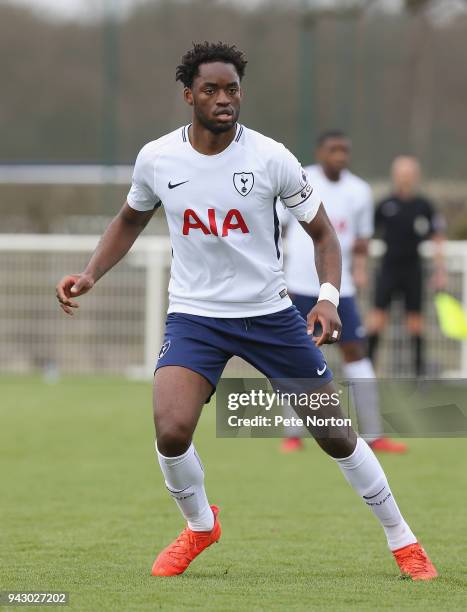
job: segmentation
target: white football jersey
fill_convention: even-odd
[[[356,238],[369,238],[373,235],[374,211],[372,195],[370,185],[346,169],[342,172],[339,180],[335,182],[328,179],[319,164],[305,168],[311,184],[316,188],[323,199],[323,204],[338,237],[342,252],[342,277],[340,293],[341,297],[350,297],[356,293],[352,277],[352,252]],[[281,215],[281,222],[287,226],[287,255],[285,261],[285,272],[287,287],[290,293],[311,296],[319,296],[320,284],[315,265],[313,242],[297,221],[286,212]]]
[[[225,150],[215,155],[203,155],[191,146],[188,136],[188,125],[143,146],[137,158],[127,202],[131,207],[140,211],[147,211],[162,203],[167,217],[173,252],[169,290],[169,311],[216,317],[251,317],[280,311],[291,305],[284,277],[280,227],[275,204],[278,197],[296,218],[311,220],[317,213],[321,200],[298,161],[282,144],[237,124],[235,138]]]

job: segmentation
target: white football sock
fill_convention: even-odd
[[[362,438],[358,438],[355,450],[349,457],[336,460],[347,481],[369,506],[382,525],[387,537],[389,548],[395,550],[416,542],[416,538],[403,518],[389,487],[388,481],[380,464],[373,452]]]
[[[214,523],[213,513],[208,502],[204,486],[204,473],[201,461],[192,443],[188,449],[183,455],[175,457],[165,457],[158,451],[156,443],[156,450],[160,466],[164,476],[167,489],[176,502],[180,510],[187,521],[189,528],[195,531],[209,531],[213,529]]]
[[[383,432],[379,406],[379,397],[375,374],[373,366],[368,357],[360,360],[343,364],[343,371],[346,378],[353,382],[351,386],[352,398],[357,415],[360,435],[369,442],[381,437]]]

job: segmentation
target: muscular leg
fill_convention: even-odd
[[[372,441],[382,436],[382,426],[379,407],[379,398],[374,369],[370,360],[366,355],[363,341],[355,340],[356,341],[340,342],[339,347],[344,361],[343,370],[344,374],[350,381],[354,381],[351,387],[352,397],[357,415],[359,425],[360,435],[367,441]]]
[[[329,455],[334,458],[340,458],[349,456],[354,450],[356,445],[357,437],[355,432],[351,426],[334,426],[330,425],[324,426],[319,426],[307,425],[307,417],[311,416],[315,416],[319,419],[328,419],[343,420],[345,417],[338,402],[329,402],[329,405],[323,406],[316,410],[301,406],[293,406],[294,410],[304,422],[308,430],[322,449]],[[334,394],[338,396],[338,392],[332,383],[325,385],[318,390],[313,392],[313,396],[326,394],[330,396]]]
[[[385,473],[373,452],[362,438],[358,438],[352,428],[343,426],[339,427],[309,428],[310,432],[324,451],[336,460],[345,478],[356,492],[372,510],[384,529],[387,539],[389,548],[394,551],[416,542],[416,538],[403,518],[390,489]],[[337,419],[344,418],[339,405],[335,406],[323,406],[318,410],[312,412],[321,418],[329,418],[333,416]],[[332,383],[320,388],[319,393],[325,393],[329,395],[336,392]]]
[[[192,442],[192,437],[204,403],[214,388],[204,377],[189,369],[177,366],[166,366],[157,370],[154,380],[154,421],[156,429],[157,453],[160,466],[163,473],[168,491],[175,500],[192,531],[209,531],[213,528],[214,520],[207,498],[204,486],[204,473],[202,465]]]
[[[213,388],[206,378],[191,370],[180,366],[166,366],[157,370],[154,378],[153,395],[153,411],[157,445],[160,452],[169,457],[179,455],[186,451],[191,443],[192,437],[204,404],[206,400],[212,392]]]

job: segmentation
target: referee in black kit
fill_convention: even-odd
[[[416,158],[401,155],[395,159],[392,165],[392,177],[394,193],[379,203],[376,209],[375,220],[376,234],[382,238],[386,246],[386,251],[376,278],[374,309],[370,312],[368,321],[369,357],[374,361],[380,333],[386,325],[388,319],[387,310],[395,294],[402,295],[404,301],[406,314],[406,327],[411,340],[415,376],[419,377],[425,375],[423,336],[423,319],[422,312],[423,282],[422,265],[418,247],[423,240],[432,239],[435,244],[434,269],[431,284],[434,290],[444,289],[446,278],[442,250],[442,220],[436,213],[432,203],[417,192],[420,179],[420,167]]]

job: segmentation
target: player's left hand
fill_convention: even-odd
[[[331,344],[337,342],[340,337],[342,325],[336,308],[333,303],[327,300],[320,300],[309,313],[307,317],[307,331],[308,335],[312,335],[317,347],[325,344]],[[320,323],[322,330],[321,337],[313,336],[314,330],[316,323]]]

